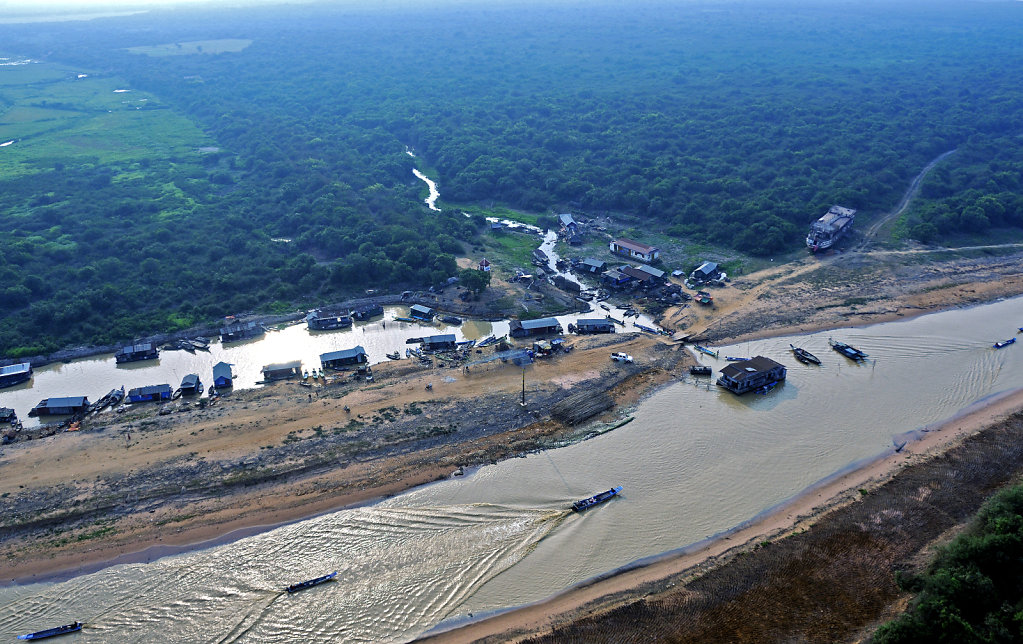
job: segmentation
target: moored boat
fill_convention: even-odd
[[[992,345],[994,349],[999,349],[1012,344],[1016,343],[1016,338],[1014,337],[1007,340],[997,342],[993,345]]]
[[[604,502],[620,494],[623,490],[622,486],[616,486],[608,490],[587,498],[574,502],[572,506],[572,510],[578,512],[599,504]]]
[[[385,354],[387,358],[391,359],[392,360],[400,360],[401,358],[400,353],[397,351],[394,352]]]
[[[82,630],[83,623],[76,621],[75,622],[61,626],[48,629],[18,636],[18,640],[38,640],[65,634]]]
[[[335,578],[337,574],[337,570],[331,573],[320,577],[290,585],[286,589],[288,593],[293,593],[322,584]]]
[[[462,324],[463,320],[456,316],[447,315],[449,316],[444,316],[440,317],[441,321],[447,324],[454,325],[458,325]]]
[[[696,344],[693,345],[696,350],[707,355],[717,358],[719,354],[715,351],[701,345]]]
[[[796,347],[790,343],[790,348],[797,360],[805,364],[810,364],[821,365],[821,360],[811,353],[800,347]]]
[[[707,366],[690,366],[689,371],[690,375],[699,376],[712,376],[712,371],[711,367]]]
[[[847,344],[841,342],[837,342],[829,338],[829,343],[833,349],[848,358],[855,361],[863,361],[869,355]]]

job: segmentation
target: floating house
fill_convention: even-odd
[[[86,411],[90,404],[87,397],[81,396],[76,397],[70,397],[52,398],[44,399],[29,411],[29,416],[62,415],[69,415],[81,413]]]
[[[31,364],[26,362],[11,365],[0,368],[0,387],[8,387],[29,380],[32,375],[32,371]]]
[[[234,322],[220,329],[221,342],[226,342],[237,341],[257,337],[262,335],[266,332],[261,325],[254,321],[248,322]]]
[[[660,255],[660,250],[656,247],[643,244],[627,239],[622,238],[612,241],[609,245],[611,252],[645,262],[652,262],[657,260]]]
[[[356,320],[362,321],[374,317],[384,315],[384,310],[382,306],[378,304],[374,305],[365,305],[357,308],[351,312],[351,316]]]
[[[321,367],[325,369],[341,369],[346,367],[364,364],[369,361],[368,355],[362,346],[357,346],[353,348],[320,354]]]
[[[290,361],[292,362],[270,364],[263,367],[261,371],[265,381],[284,379],[301,376],[301,361]]]
[[[328,313],[318,310],[314,310],[307,315],[305,319],[307,325],[310,330],[330,330],[352,327],[353,321],[349,316],[332,313]]]
[[[204,388],[199,378],[198,374],[188,374],[181,380],[180,390],[183,395],[194,395],[202,393]]]
[[[416,304],[410,307],[410,317],[414,319],[425,321],[431,321],[435,315],[435,311],[428,307]]]
[[[513,337],[522,337],[551,334],[561,334],[563,330],[559,322],[554,318],[542,318],[538,319],[521,321],[517,320],[511,320],[509,334]]]
[[[233,373],[231,368],[231,364],[224,362],[218,362],[213,368],[213,386],[219,389],[229,388],[233,387]]]
[[[422,339],[422,349],[426,351],[441,351],[452,350],[456,348],[456,336],[453,334],[444,334],[440,335],[429,336]]]
[[[173,390],[169,384],[161,384],[157,385],[153,385],[130,389],[128,395],[129,401],[133,403],[140,402],[159,401],[172,399]]]
[[[731,363],[720,370],[721,376],[715,383],[737,394],[741,394],[755,390],[766,390],[786,378],[786,368],[781,364],[771,359],[761,356],[757,356],[747,360]]]
[[[16,424],[18,420],[17,417],[16,412],[13,408],[0,407],[0,423]]]
[[[151,343],[142,343],[123,347],[115,353],[115,359],[116,363],[124,363],[142,360],[154,359],[158,357],[158,349]]]
[[[615,324],[611,320],[599,318],[593,318],[591,319],[580,319],[576,321],[574,328],[576,333],[581,334],[616,333]]]

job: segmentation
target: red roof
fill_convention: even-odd
[[[658,250],[656,247],[642,244],[626,239],[618,239],[613,242],[616,246],[644,254],[649,254],[653,251]]]

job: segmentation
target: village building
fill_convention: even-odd
[[[697,282],[700,282],[719,279],[718,278],[722,275],[717,263],[706,261],[693,271],[690,276],[690,279]]]
[[[422,338],[422,349],[426,351],[439,351],[452,350],[457,347],[456,338],[455,334],[441,334]]]
[[[261,325],[254,321],[248,322],[234,322],[220,329],[219,331],[222,342],[226,342],[237,341],[257,337],[266,333]]]
[[[571,235],[575,235],[578,231],[578,223],[576,222],[571,214],[565,213],[558,216],[561,226]]]
[[[577,264],[576,268],[580,271],[598,275],[604,272],[607,268],[606,262],[591,258],[585,258]]]
[[[410,317],[414,319],[425,321],[431,321],[435,315],[435,311],[428,307],[416,304],[410,307]]]
[[[741,394],[754,390],[764,390],[786,379],[786,368],[781,364],[771,359],[761,356],[757,356],[750,359],[731,363],[720,370],[721,375],[716,384],[725,388],[737,394]]]
[[[360,306],[351,312],[353,319],[361,321],[369,319],[373,317],[384,315],[384,310],[382,306],[378,304]]]
[[[632,266],[624,266],[619,268],[620,272],[626,275],[634,281],[640,286],[644,288],[649,288],[661,284],[663,280],[658,280],[651,274]]]
[[[115,363],[124,363],[142,360],[153,359],[158,358],[158,349],[151,343],[142,343],[123,347],[115,353]]]
[[[656,247],[643,244],[623,238],[610,242],[610,248],[611,252],[645,262],[652,262],[657,260],[660,255],[660,250]]]
[[[179,388],[182,395],[195,395],[203,392],[203,386],[199,378],[198,374],[187,374],[182,380]]]
[[[491,262],[484,257],[479,263],[478,270],[488,272],[491,270]]]
[[[173,390],[169,384],[158,384],[130,389],[128,392],[128,400],[133,403],[168,400],[172,398]]]
[[[357,346],[353,348],[325,353],[320,355],[320,361],[322,369],[342,369],[348,367],[367,363],[369,360],[368,355],[362,346]]]
[[[17,424],[17,417],[15,409],[4,407],[0,407],[0,423],[9,424]]]
[[[224,362],[218,362],[213,368],[213,386],[219,389],[229,388],[233,387],[233,373],[231,368],[231,364]]]
[[[318,310],[314,310],[307,315],[305,319],[307,325],[310,330],[328,330],[352,327],[353,321],[351,317],[334,313],[329,313]]]
[[[78,396],[76,397],[64,397],[43,399],[34,407],[29,412],[29,416],[60,415],[69,415],[81,413],[87,410],[90,404],[86,396]]]
[[[619,288],[626,286],[632,279],[631,277],[620,270],[612,268],[605,271],[601,276],[601,281],[612,287]]]
[[[589,319],[578,319],[573,326],[576,333],[581,334],[616,333],[615,325],[613,321],[603,318],[591,318]]]
[[[290,361],[292,362],[270,364],[263,367],[261,372],[265,381],[284,379],[301,376],[301,361]]]
[[[551,334],[560,334],[564,331],[556,318],[542,318],[538,319],[521,321],[517,320],[511,320],[509,334],[513,337],[522,337]]]
[[[32,375],[32,371],[31,364],[26,362],[5,366],[0,369],[0,387],[8,387],[28,380]]]

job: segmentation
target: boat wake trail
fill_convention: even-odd
[[[58,584],[4,589],[5,600],[0,611],[0,637],[78,619],[85,621],[91,642],[149,642],[156,637],[169,642],[283,642],[306,641],[388,642],[408,641],[440,622],[487,582],[519,561],[571,513],[567,510],[469,504],[458,506],[423,508],[366,507],[347,510],[260,534],[229,545],[158,560],[152,563],[117,566]],[[338,570],[336,580],[292,594],[283,591],[288,585]]]

